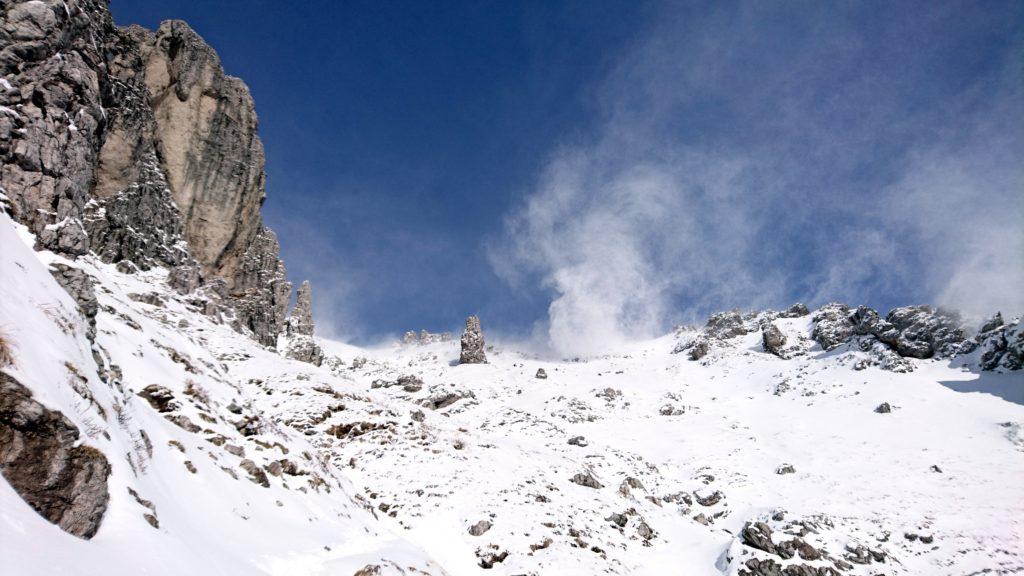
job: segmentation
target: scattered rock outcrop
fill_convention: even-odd
[[[461,345],[460,364],[479,364],[487,362],[484,348],[485,344],[479,318],[476,315],[467,317],[465,331],[461,338]]]
[[[0,372],[0,471],[15,490],[38,513],[67,532],[83,538],[91,538],[98,530],[109,501],[107,480],[112,468],[103,453],[92,447],[78,444],[79,431],[69,419],[59,412],[47,408],[32,398],[32,392],[6,373]]]
[[[796,318],[806,316],[810,314],[810,312],[806,305],[802,303],[795,303],[786,310],[778,314],[778,317],[783,318]]]
[[[745,325],[744,319],[739,312],[734,310],[715,314],[709,318],[704,328],[704,332],[707,336],[723,340],[747,334],[748,330]]]
[[[697,361],[705,357],[710,350],[710,343],[708,338],[702,334],[697,335],[677,344],[672,351],[673,355],[683,352],[687,352],[687,357],[692,361]]]
[[[901,356],[923,359],[934,356],[949,357],[961,352],[970,352],[974,347],[966,339],[959,317],[954,314],[925,306],[911,306],[895,308],[883,319],[872,309],[861,305],[849,317],[856,334],[872,336],[890,347]]]
[[[1011,370],[1020,369],[1024,360],[1024,339],[1019,330],[1019,320],[1006,325],[998,314],[983,324],[978,334],[970,339],[961,319],[956,313],[923,305],[893,308],[884,318],[872,308],[860,305],[855,311],[843,304],[831,303],[814,312],[812,337],[826,352],[852,340],[861,351],[868,353],[869,359],[858,362],[854,367],[861,369],[873,364],[894,372],[911,372],[915,367],[910,359],[951,358],[969,354],[981,348],[982,352],[978,364],[982,370],[991,370],[1000,367]]]
[[[452,335],[450,332],[432,333],[424,329],[418,334],[414,331],[407,331],[403,337],[402,344],[409,345],[415,344],[420,345],[425,345],[437,342],[448,342],[452,340]]]
[[[976,337],[981,353],[979,362],[982,369],[987,370],[1005,369],[1010,370],[1020,370],[1024,364],[1024,333],[1019,319],[1008,324],[1004,323],[1001,314],[997,314],[983,325],[981,332]]]
[[[826,351],[831,350],[848,341],[855,331],[853,323],[850,318],[850,310],[847,305],[838,303],[830,303],[817,310],[812,317],[814,324],[811,337]]]

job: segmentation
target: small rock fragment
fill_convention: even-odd
[[[491,522],[487,520],[482,520],[472,525],[468,530],[469,534],[473,536],[480,536],[490,530],[492,526]]]
[[[569,480],[572,482],[582,486],[595,489],[599,489],[605,487],[588,471],[576,474]]]
[[[576,436],[569,439],[568,442],[569,445],[574,445],[580,447],[584,447],[588,446],[588,443],[584,436]]]

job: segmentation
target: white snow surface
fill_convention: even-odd
[[[671,351],[683,333],[632,344],[613,355],[577,362],[544,360],[495,344],[485,365],[458,365],[457,341],[369,349],[318,339],[329,360],[320,368],[287,359],[209,317],[167,287],[165,270],[125,275],[89,256],[73,262],[31,248],[34,238],[0,213],[0,330],[13,344],[16,365],[6,369],[42,403],[65,414],[111,462],[110,504],[97,535],[88,541],[67,534],[35,513],[6,482],[0,482],[0,574],[213,574],[348,575],[375,564],[382,574],[626,574],[737,575],[751,557],[826,568],[862,546],[884,556],[867,564],[850,563],[844,574],[1013,574],[1024,570],[1024,406],[973,389],[1021,389],[1022,373],[979,373],[956,361],[917,361],[908,375],[853,367],[862,353],[847,347],[827,353],[809,345],[810,317],[775,321],[793,342],[805,343],[805,353],[786,361],[761,351],[760,332],[730,339],[697,363]],[[103,381],[75,304],[46,270],[56,260],[83,269],[98,281],[97,356],[107,370],[119,366],[122,376]],[[830,558],[784,558],[743,544],[739,536],[747,521],[771,525],[776,545],[803,526],[803,539]],[[171,389],[180,408],[161,415],[136,393],[152,383]],[[304,474],[268,474],[269,488],[250,480],[242,459],[263,467],[286,458]],[[257,419],[259,433],[244,437],[232,424],[245,416]],[[86,378],[93,402],[69,385],[72,369]],[[129,487],[154,506],[159,529],[143,519],[151,511],[129,494]],[[164,417],[183,415],[201,429],[193,434]],[[423,380],[422,390],[392,384],[406,374]],[[602,487],[581,486],[570,479],[588,472]],[[476,537],[468,529],[484,519],[492,526]],[[893,406],[890,414],[873,411],[883,401]],[[608,519],[621,513],[624,527]],[[777,474],[784,463],[796,471]]]

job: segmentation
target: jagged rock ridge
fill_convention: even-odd
[[[974,336],[969,336],[973,331],[956,313],[924,305],[893,308],[884,318],[872,308],[860,306],[855,309],[843,303],[829,303],[816,310],[811,316],[810,342],[802,334],[799,341],[790,341],[774,322],[778,319],[795,318],[811,314],[803,304],[797,304],[782,312],[772,310],[744,313],[735,310],[712,315],[703,328],[697,331],[679,330],[680,337],[673,353],[687,352],[688,357],[695,361],[703,359],[716,345],[747,334],[761,332],[762,350],[784,359],[806,354],[811,343],[817,343],[823,351],[837,350],[846,345],[866,353],[871,360],[857,364],[858,369],[874,364],[893,372],[909,372],[915,369],[911,359],[946,359],[969,355],[980,348],[984,351],[976,362],[981,370],[1005,369],[1018,371],[1024,363],[1024,338],[1017,319],[1007,324],[998,313],[980,327]]]

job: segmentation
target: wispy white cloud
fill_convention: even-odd
[[[785,299],[901,302],[924,298],[971,312],[1024,309],[1021,293],[1024,244],[1021,157],[1021,83],[1018,69],[995,66],[993,72],[947,71],[954,81],[933,83],[931,67],[944,65],[942,51],[960,48],[945,32],[961,18],[954,10],[901,16],[804,9],[781,15],[749,3],[740,9],[720,8],[698,16],[666,11],[643,41],[623,56],[597,95],[603,111],[594,141],[566,145],[553,155],[538,183],[508,217],[503,237],[489,246],[494,269],[509,282],[538,282],[552,293],[546,338],[560,354],[596,354],[634,337],[653,335],[674,321],[691,320],[714,309],[785,304]],[[1013,48],[990,54],[991,59],[1012,61]]]

